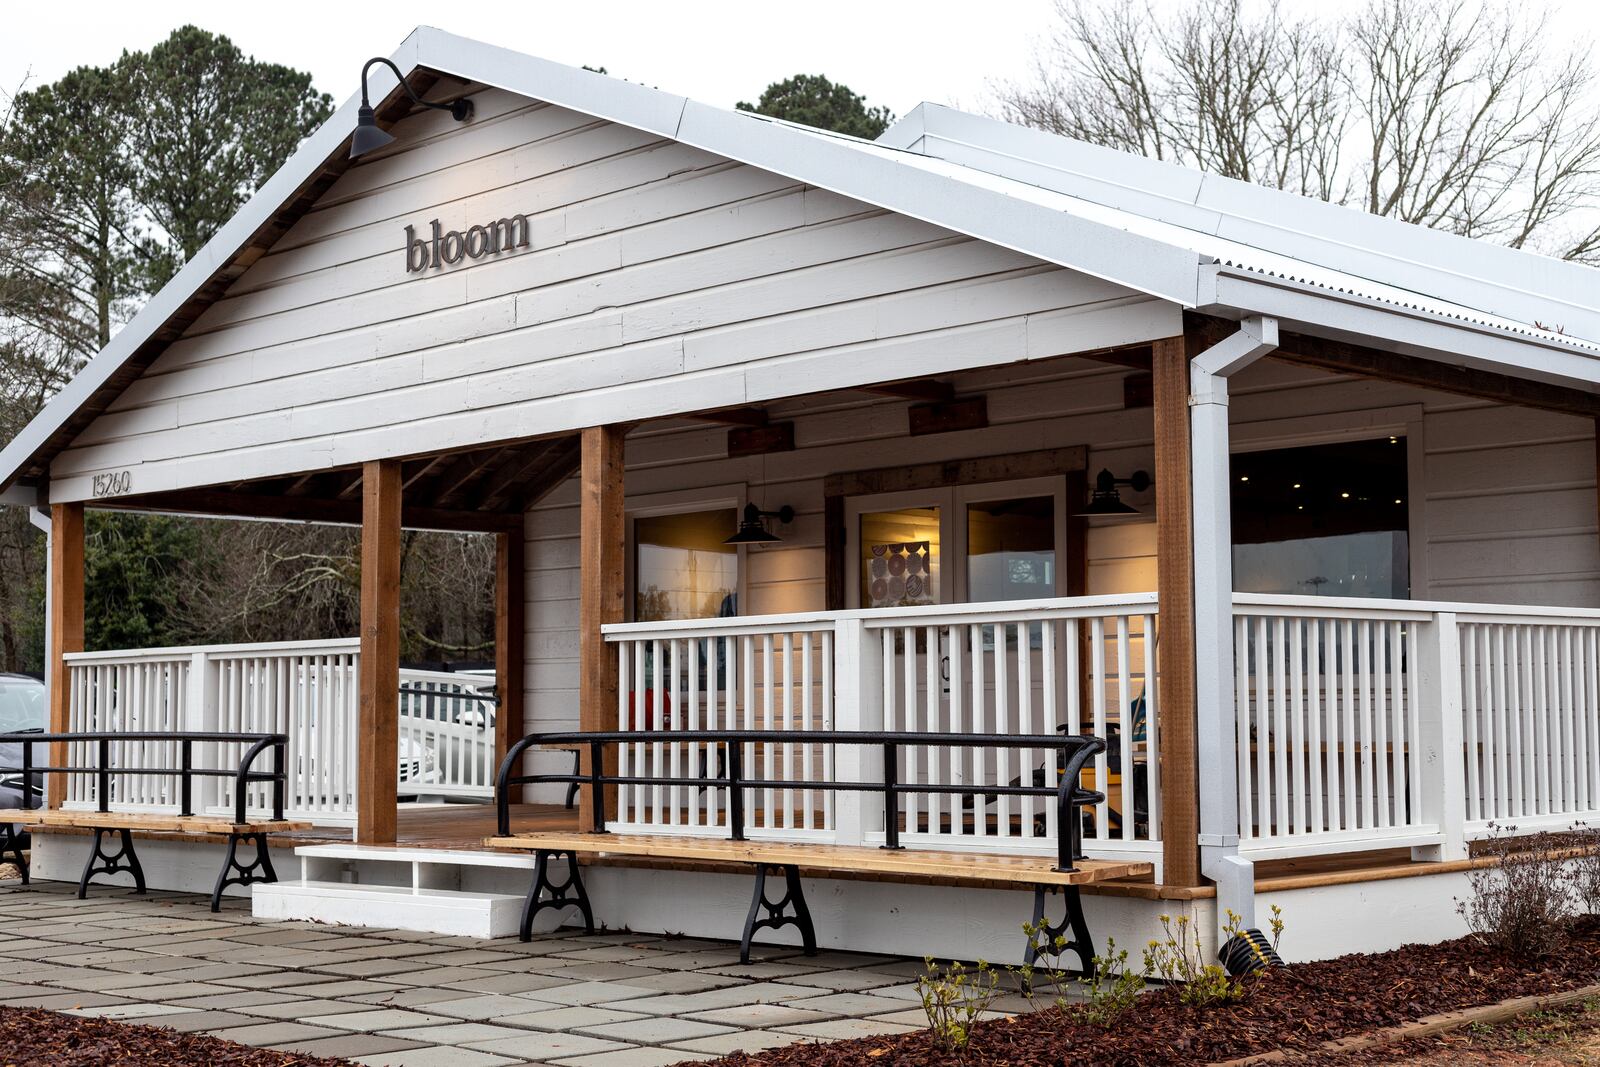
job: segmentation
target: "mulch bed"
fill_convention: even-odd
[[[1199,1010],[1181,1004],[1174,988],[1145,993],[1129,1017],[1109,1028],[1079,1021],[1075,1013],[1054,1008],[977,1024],[965,1056],[939,1048],[928,1031],[819,1044],[799,1044],[752,1054],[736,1053],[715,1062],[723,1067],[836,1067],[865,1064],[881,1067],[972,1067],[978,1065],[1041,1067],[1085,1063],[1122,1067],[1212,1063],[1280,1049],[1309,1052],[1333,1039],[1410,1022],[1428,1015],[1525,996],[1578,988],[1600,980],[1600,919],[1585,918],[1576,922],[1568,949],[1532,968],[1510,965],[1475,937],[1284,967],[1263,974],[1245,999],[1230,1005]]]
[[[51,1065],[57,1067],[96,1067],[107,1064],[150,1065],[164,1067],[356,1067],[351,1061],[258,1048],[203,1035],[182,1033],[158,1027],[65,1015],[42,1009],[0,1007],[0,1065]]]

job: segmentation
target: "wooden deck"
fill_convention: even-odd
[[[495,806],[487,804],[449,804],[440,806],[398,805],[396,845],[400,847],[487,851],[483,841],[497,832]],[[512,833],[541,831],[566,832],[579,830],[578,813],[558,805],[518,804],[512,806]],[[350,842],[350,834],[346,830],[320,828],[279,836],[278,841],[295,845]]]

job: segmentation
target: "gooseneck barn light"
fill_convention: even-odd
[[[1139,510],[1122,501],[1116,486],[1126,485],[1137,492],[1142,492],[1153,486],[1153,481],[1148,473],[1142,470],[1136,471],[1128,478],[1117,478],[1108,470],[1103,469],[1098,473],[1090,504],[1074,513],[1079,517],[1139,515]]]
[[[401,87],[415,104],[427,108],[448,111],[458,121],[465,121],[473,114],[473,104],[469,98],[463,98],[448,104],[430,102],[422,99],[411,88],[394,62],[382,57],[373,57],[363,66],[361,78],[362,96],[357,125],[351,137],[349,158],[354,159],[394,141],[394,137],[378,127],[373,109],[369,100],[367,81],[368,73],[374,64],[383,64],[393,71]]]
[[[737,530],[733,535],[725,539],[723,543],[728,545],[751,544],[768,544],[781,542],[782,538],[769,532],[764,525],[763,518],[774,517],[784,524],[793,523],[796,514],[792,506],[786,505],[774,511],[761,510],[755,503],[747,503]]]

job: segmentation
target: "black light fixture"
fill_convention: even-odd
[[[357,126],[352,135],[348,159],[354,159],[394,141],[394,137],[378,127],[373,109],[369,101],[367,82],[368,73],[374,64],[385,64],[393,71],[400,85],[415,104],[427,108],[448,111],[458,121],[464,121],[473,115],[473,105],[470,98],[463,98],[448,104],[430,102],[422,99],[412,90],[396,65],[385,57],[373,57],[363,66],[361,78],[362,94]]]
[[[1107,469],[1102,469],[1097,476],[1091,499],[1087,506],[1073,514],[1082,517],[1105,516],[1125,516],[1142,514],[1138,509],[1122,502],[1116,486],[1125,485],[1137,492],[1142,492],[1154,485],[1151,476],[1144,470],[1135,471],[1129,478],[1117,478]]]
[[[746,504],[737,531],[722,543],[729,545],[780,543],[782,539],[767,530],[762,520],[766,517],[774,517],[784,524],[792,523],[796,515],[792,506],[785,505],[775,511],[760,510],[754,502]]]

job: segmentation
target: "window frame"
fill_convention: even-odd
[[[643,495],[627,500],[624,513],[625,523],[625,619],[635,623],[637,550],[636,519],[649,518],[726,509],[733,509],[736,522],[748,498],[747,485],[739,484]],[[736,545],[737,568],[735,593],[740,614],[744,614],[747,606],[747,545]]]

